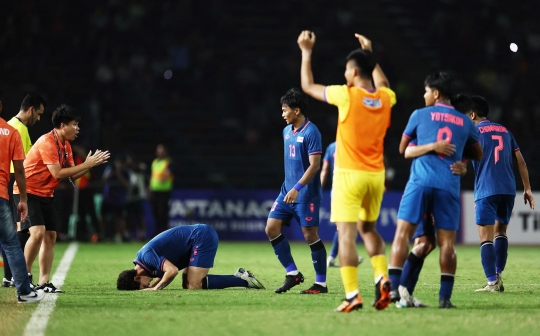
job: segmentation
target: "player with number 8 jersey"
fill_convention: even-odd
[[[450,97],[454,96],[453,78],[445,72],[437,72],[428,76],[424,82],[426,107],[413,112],[404,131],[399,148],[400,153],[404,153],[411,140],[416,139],[419,146],[445,140],[453,146],[455,150],[452,154],[444,155],[431,151],[414,158],[409,179],[399,207],[397,227],[392,246],[391,260],[396,264],[401,264],[407,257],[409,240],[426,213],[431,213],[434,219],[440,251],[441,278],[439,296],[439,308],[455,308],[450,299],[453,291],[457,260],[454,247],[456,235],[460,220],[460,176],[453,173],[451,165],[461,160],[464,149],[469,144],[472,159],[480,160],[483,154],[478,139],[478,133],[470,118],[450,105]],[[422,266],[419,256],[415,256],[413,252],[408,259],[409,265],[405,265],[400,281],[399,292],[402,300],[413,303],[406,285]]]

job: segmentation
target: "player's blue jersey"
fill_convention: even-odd
[[[403,135],[410,139],[417,139],[417,145],[422,145],[446,139],[456,146],[456,150],[454,154],[450,156],[441,156],[434,151],[413,159],[409,183],[413,183],[421,186],[447,190],[459,197],[460,181],[461,176],[452,174],[450,169],[450,165],[462,159],[462,155],[464,148],[467,144],[473,144],[478,142],[478,133],[472,121],[464,114],[454,109],[451,105],[441,104],[434,104],[436,105],[427,107],[414,111],[410,117]]]
[[[285,196],[302,177],[310,165],[309,158],[310,155],[322,155],[322,137],[317,127],[306,118],[305,123],[300,126],[297,130],[293,130],[292,124],[285,127],[283,131],[284,145],[284,156],[285,180],[281,188],[280,196]],[[300,190],[295,203],[313,203],[322,201],[322,190],[320,180],[320,169],[310,182]]]
[[[516,195],[516,184],[513,169],[513,158],[514,152],[519,151],[519,147],[512,134],[502,125],[486,120],[482,120],[476,126],[479,134],[479,138],[484,154],[483,158],[479,161],[472,161],[475,172],[475,200],[495,195]]]
[[[191,253],[193,249],[194,242],[199,232],[205,229],[206,225],[202,224],[195,224],[197,225],[180,226],[172,228],[163,232],[152,239],[139,250],[133,263],[142,267],[153,277],[163,277],[162,267],[166,259],[180,269],[182,269],[188,266]]]
[[[328,162],[329,163],[330,173],[330,177],[334,176],[333,175],[334,167],[335,156],[336,146],[336,142],[332,142],[334,143],[329,144],[324,155],[324,156],[323,160]]]

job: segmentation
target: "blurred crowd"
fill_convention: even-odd
[[[137,240],[146,241],[147,237],[145,218],[145,200],[148,200],[148,172],[146,163],[135,161],[131,155],[117,155],[103,171],[92,170],[76,181],[76,190],[69,182],[63,181],[56,191],[55,196],[58,200],[57,205],[61,207],[60,212],[63,217],[61,222],[63,226],[58,231],[60,240],[73,239],[96,242],[101,241],[114,241],[118,243],[125,241]],[[76,164],[83,163],[89,151],[84,146],[74,145],[73,149]]]
[[[175,1],[105,0],[74,2],[59,0],[51,4],[34,0],[2,3],[0,47],[4,51],[0,61],[0,85],[10,98],[9,92],[40,91],[49,99],[49,107],[64,102],[77,107],[83,116],[81,136],[77,143],[85,148],[106,148],[114,152],[138,152],[141,162],[151,162],[151,150],[139,150],[147,142],[151,149],[160,140],[171,144],[171,154],[180,164],[176,166],[179,186],[194,187],[278,188],[282,180],[282,148],[279,97],[291,87],[299,85],[300,54],[295,40],[302,29],[313,29],[319,38],[314,52],[315,81],[325,84],[343,84],[344,56],[357,46],[352,36],[354,32],[364,33],[373,40],[378,59],[398,95],[398,101],[387,137],[386,159],[394,180],[387,186],[403,190],[410,164],[398,155],[397,146],[409,114],[416,108],[423,106],[422,78],[435,69],[455,70],[465,91],[484,95],[490,103],[491,119],[505,124],[514,134],[529,165],[539,166],[540,158],[533,153],[540,144],[540,100],[535,92],[540,76],[540,32],[535,14],[539,3],[531,1],[510,2],[490,0],[472,2],[462,0],[416,1],[403,8],[399,1],[387,0],[369,3],[350,0],[337,2],[327,0],[229,1],[222,0],[208,1],[182,0]],[[116,159],[102,176],[91,176],[87,188],[104,183],[101,224],[118,215],[146,194],[137,186],[144,174],[143,166],[126,156]],[[321,130],[324,147],[335,139],[336,114],[331,106],[312,101],[308,115]],[[126,227],[132,227],[131,237],[139,237],[143,227],[142,221],[123,217],[111,233],[97,227],[92,230],[117,240],[127,238]],[[532,168],[530,172],[533,189],[540,189],[540,170]],[[510,52],[509,45],[512,41],[520,47],[516,53]],[[463,184],[472,189],[470,176]],[[89,200],[95,196],[81,195]],[[36,127],[35,134],[43,133]]]

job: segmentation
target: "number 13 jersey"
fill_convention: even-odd
[[[456,149],[455,153],[449,156],[443,156],[433,152],[428,153],[414,159],[412,164],[409,182],[422,186],[447,190],[459,198],[460,184],[460,175],[454,175],[450,169],[450,165],[462,159],[463,151],[466,145],[472,145],[478,142],[478,132],[473,123],[466,115],[456,110],[450,105],[440,103],[414,111],[410,117],[404,132],[403,136],[410,139],[417,139],[417,145],[423,145],[442,140],[446,140],[455,145]]]
[[[281,188],[280,197],[284,197],[294,186],[301,178],[310,165],[309,156],[314,155],[322,155],[322,144],[321,135],[317,127],[306,118],[305,122],[298,129],[294,130],[292,124],[285,127],[283,131],[284,147],[284,156],[285,180]],[[316,203],[322,201],[322,190],[320,180],[320,169],[309,183],[301,189],[295,203]]]

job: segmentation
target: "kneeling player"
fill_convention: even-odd
[[[243,287],[259,289],[265,288],[249,271],[239,268],[234,275],[208,275],[209,269],[213,267],[214,260],[218,246],[218,236],[213,228],[205,224],[174,227],[158,235],[140,249],[133,262],[135,265],[134,269],[121,272],[117,281],[117,290],[161,290],[173,281],[181,269],[183,269],[183,278],[182,285],[184,289],[222,289],[232,287]],[[154,278],[156,279],[152,285],[151,283]]]

